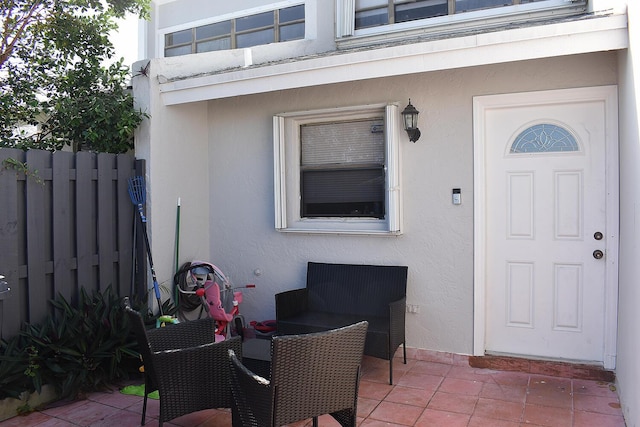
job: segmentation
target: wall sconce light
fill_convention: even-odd
[[[408,135],[410,140],[415,143],[420,137],[421,133],[417,126],[419,112],[411,103],[409,98],[409,103],[402,112],[404,128]]]

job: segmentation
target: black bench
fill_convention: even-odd
[[[392,385],[392,360],[397,349],[402,344],[405,365],[406,359],[405,326],[407,266],[396,266],[336,264],[308,262],[306,288],[277,293],[275,297],[277,328],[277,335],[312,333],[345,326],[364,320],[369,322],[365,345],[364,354],[389,361],[389,380]]]

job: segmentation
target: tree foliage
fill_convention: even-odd
[[[146,18],[149,0],[0,0],[0,146],[12,146],[56,150],[68,145],[76,150],[87,149],[96,151],[123,152],[132,148],[133,132],[146,115],[134,108],[132,95],[127,91],[126,84],[129,72],[121,60],[115,60],[113,47],[107,35],[117,29],[116,20],[131,12]]]

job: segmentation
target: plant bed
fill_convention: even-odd
[[[44,385],[41,389],[40,393],[36,392],[30,393],[26,391],[21,394],[19,399],[10,397],[0,400],[0,422],[18,415],[29,413],[41,406],[52,402],[58,399],[59,396],[54,387],[50,385]]]
[[[78,303],[72,305],[61,295],[51,302],[55,310],[42,324],[25,324],[19,334],[7,340],[0,340],[0,421],[24,413],[28,413],[45,404],[50,404],[57,400],[71,401],[81,398],[88,392],[105,390],[120,382],[141,377],[138,369],[141,365],[136,340],[130,330],[128,319],[123,313],[120,298],[108,288],[102,293],[94,292],[90,295],[81,288]],[[155,325],[155,318],[151,314],[146,320],[149,325]],[[143,306],[140,311],[148,313],[147,307]]]

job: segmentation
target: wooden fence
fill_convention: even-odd
[[[141,238],[134,239],[134,230],[141,231],[140,221],[134,229],[135,210],[127,191],[129,178],[138,175],[144,176],[144,162],[129,155],[57,152],[0,148],[0,275],[4,275],[11,291],[3,292],[0,288],[0,335],[5,339],[16,334],[24,322],[39,323],[53,310],[49,300],[60,294],[73,303],[77,301],[80,287],[84,287],[90,294],[93,290],[104,291],[109,285],[121,296],[142,292],[146,286],[146,262],[138,262],[143,268],[136,268],[133,243],[143,243]],[[144,244],[138,244],[135,253],[138,260],[144,260]]]

